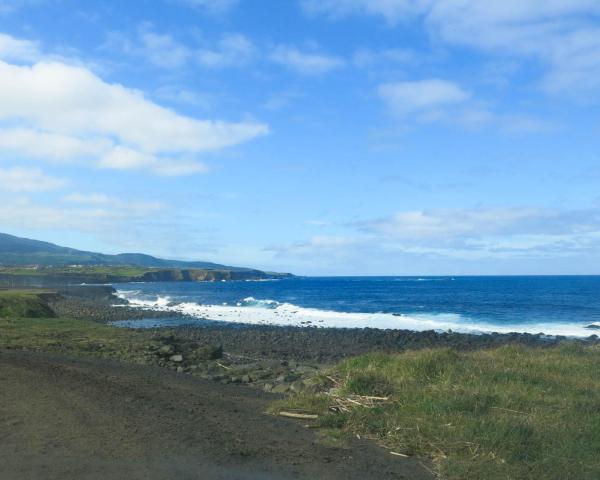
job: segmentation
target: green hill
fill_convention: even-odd
[[[210,262],[198,261],[183,261],[162,259],[140,253],[125,253],[114,255],[108,255],[100,253],[79,250],[60,246],[47,242],[17,237],[11,235],[0,233],[0,266],[27,266],[34,265],[43,266],[62,267],[71,265],[98,266],[132,266],[148,268],[171,268],[216,270],[236,272],[248,272],[254,270],[249,268],[227,266]]]

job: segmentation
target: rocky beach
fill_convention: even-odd
[[[59,289],[59,294],[51,303],[52,308],[60,316],[83,319],[105,324],[123,321],[134,328],[125,328],[144,335],[153,342],[138,360],[143,363],[165,367],[175,371],[225,383],[240,383],[279,393],[294,392],[311,387],[311,380],[317,373],[343,359],[371,352],[397,353],[409,350],[443,347],[464,351],[498,347],[509,343],[542,348],[555,346],[564,341],[565,337],[522,333],[500,334],[472,334],[431,331],[417,332],[408,330],[354,329],[267,326],[208,321],[203,322],[190,318],[190,323],[185,325],[185,315],[169,312],[184,325],[173,328],[135,328],[136,320],[151,324],[153,318],[164,319],[166,312],[128,307],[126,301],[116,296],[112,286],[82,286]],[[599,344],[600,340],[590,329],[590,337],[574,340],[583,345]]]
[[[532,334],[472,334],[431,331],[269,326],[197,320],[180,314],[171,318],[178,328],[152,327],[153,321],[163,324],[165,312],[133,308],[108,285],[0,291],[0,380],[4,388],[0,393],[0,422],[4,447],[0,460],[11,478],[87,479],[106,478],[170,478],[309,479],[368,479],[375,471],[381,479],[434,479],[444,466],[431,448],[413,447],[389,438],[392,431],[379,431],[383,411],[395,416],[402,399],[393,383],[402,379],[397,373],[384,378],[385,364],[362,371],[355,366],[343,375],[344,365],[396,361],[422,355],[425,361],[410,375],[426,375],[411,392],[417,404],[439,373],[460,358],[493,356],[493,365],[523,354],[544,358],[548,355],[560,359],[595,352],[600,342],[596,335],[578,339]],[[478,399],[490,377],[483,376],[470,387],[478,390],[467,398]],[[447,395],[460,397],[463,386]],[[585,376],[596,367],[586,365]],[[130,328],[140,322],[147,328]],[[128,327],[116,327],[124,321]]]

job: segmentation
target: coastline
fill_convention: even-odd
[[[117,297],[112,286],[85,286],[59,290],[63,298],[52,305],[59,315],[91,320],[101,323],[108,323],[131,320],[134,325],[136,321],[169,318],[180,320],[190,318],[189,325],[135,329],[157,334],[163,332],[192,341],[202,341],[223,346],[225,350],[239,355],[258,356],[273,358],[316,361],[322,363],[335,362],[343,358],[374,351],[390,353],[414,349],[437,347],[448,347],[464,350],[495,347],[515,343],[531,346],[546,347],[556,345],[566,340],[587,345],[600,344],[600,339],[591,329],[588,337],[549,336],[541,334],[519,333],[477,333],[443,332],[433,330],[417,331],[401,329],[351,328],[333,328],[309,326],[282,326],[210,321],[203,322],[179,312],[167,312],[149,309],[132,308],[121,298]]]
[[[220,462],[210,478],[231,478],[232,467],[255,473],[259,465],[276,474],[260,478],[287,478],[283,473],[296,472],[296,478],[314,478],[314,473],[332,472],[324,478],[367,478],[374,468],[380,478],[437,478],[434,471],[445,469],[434,449],[388,438],[379,430],[383,416],[402,428],[406,394],[414,395],[410,405],[421,405],[426,393],[439,410],[461,415],[461,428],[470,428],[472,422],[504,422],[505,412],[529,415],[530,405],[513,405],[514,399],[536,388],[542,401],[560,378],[560,389],[555,392],[553,404],[559,406],[563,388],[574,377],[587,386],[595,377],[599,338],[573,339],[525,334],[472,334],[395,330],[257,326],[210,322],[192,327],[140,329],[114,327],[114,317],[149,313],[124,306],[114,307],[114,290],[107,285],[55,291],[41,290],[0,291],[0,372],[12,398],[0,398],[0,407],[19,421],[12,423],[8,443],[20,455],[2,460],[14,471],[34,477],[49,467],[63,478],[71,479],[71,466],[60,459],[75,461],[87,471],[94,472],[97,465],[85,463],[92,450],[109,452],[115,436],[126,440],[119,452],[110,455],[113,479],[119,477],[133,457],[147,467],[145,458],[134,457],[141,451],[159,461],[154,467],[167,470],[176,453],[186,451],[185,463],[197,472]],[[28,463],[22,454],[36,447],[41,427],[70,451],[68,456],[51,440],[42,448],[53,457],[41,465]],[[442,447],[451,448],[457,441],[430,412],[427,402],[414,416],[419,422],[427,416],[431,424],[423,439],[449,435]],[[574,424],[571,440],[585,424],[578,415],[577,390],[571,386],[567,426]],[[534,415],[541,433],[555,421],[545,421],[561,409],[546,406]],[[487,464],[453,451],[448,460],[483,469]],[[268,438],[279,438],[283,449],[252,441],[267,428],[274,430]],[[486,388],[497,392],[486,400],[494,406],[474,411],[466,400],[478,402]],[[488,358],[489,373],[472,375],[482,366],[478,359]],[[537,377],[532,377],[527,362],[521,363],[520,356],[537,365]],[[73,454],[81,444],[91,447],[75,460]],[[152,471],[142,478],[170,478]],[[82,422],[78,411],[95,412]],[[33,310],[14,310],[18,307],[35,307],[36,316],[27,314]],[[513,442],[500,442],[500,448],[513,448]],[[296,442],[291,456],[286,445]],[[397,376],[398,368],[409,368],[404,374]],[[256,432],[243,438],[236,432]],[[581,453],[586,459],[592,447]],[[455,372],[447,380],[444,372]],[[67,393],[71,403],[63,403]],[[51,420],[59,415],[59,425]]]

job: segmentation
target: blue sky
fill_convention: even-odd
[[[103,252],[141,251],[169,258],[198,259],[306,274],[555,274],[600,273],[600,3],[590,0],[505,0],[497,3],[472,0],[157,0],[152,1],[0,0],[0,231]]]

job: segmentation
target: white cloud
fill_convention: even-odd
[[[478,236],[504,233],[518,226],[525,226],[528,221],[536,220],[536,224],[541,217],[550,220],[557,213],[534,209],[498,208],[494,209],[452,210],[412,211],[400,212],[392,216],[378,220],[369,221],[359,225],[364,229],[371,232],[376,232],[392,238],[414,241],[440,241],[444,242],[450,239],[466,236]]]
[[[345,62],[341,58],[314,52],[303,52],[294,46],[280,45],[273,49],[269,57],[273,62],[289,68],[299,73],[309,75],[326,73],[343,67]]]
[[[243,35],[235,33],[228,33],[221,37],[213,48],[203,48],[195,51],[195,57],[199,64],[205,67],[211,68],[238,67],[247,63],[255,56],[256,52],[255,47],[251,41]]]
[[[98,167],[120,170],[142,169],[147,168],[157,174],[171,176],[207,172],[207,167],[197,160],[181,158],[172,158],[147,154],[125,146],[112,143],[109,139],[95,138],[81,138],[61,134],[57,134],[22,128],[8,128],[0,131],[0,149],[20,156],[32,159],[43,159],[50,162],[61,163],[72,163],[76,162],[83,164],[92,160]]]
[[[49,176],[39,169],[33,168],[24,168],[16,167],[14,168],[0,169],[0,189],[5,192],[39,192],[53,190],[61,188],[69,182],[65,179]]]
[[[85,194],[77,193],[73,193],[64,197],[64,200],[68,202],[86,204],[101,205],[114,204],[114,199],[104,194],[98,193]]]
[[[586,91],[600,87],[600,28],[578,31],[557,42],[550,56],[550,60],[553,67],[544,80],[543,85],[549,92],[564,92],[577,93],[577,91]]]
[[[494,255],[499,254],[504,255],[528,253],[539,254],[551,251],[557,254],[565,253],[569,254],[577,250],[600,247],[600,210],[591,208],[578,210],[559,210],[536,208],[506,208],[455,209],[441,209],[426,211],[409,211],[399,212],[392,216],[353,224],[359,230],[380,239],[380,243],[391,245],[397,249],[413,252],[421,251],[436,252],[446,255],[451,251],[455,255],[480,254]]]
[[[273,252],[280,257],[296,257],[313,258],[316,254],[320,257],[326,257],[328,261],[335,261],[340,257],[346,257],[349,249],[353,249],[360,245],[360,241],[354,238],[345,236],[320,235],[314,236],[303,242],[298,242],[291,245],[275,245],[267,247],[265,251]]]
[[[444,108],[450,105],[460,104],[469,99],[470,94],[455,83],[438,79],[427,79],[425,80],[398,82],[382,84],[378,88],[378,94],[395,114],[403,115],[416,113],[422,115],[429,115],[436,114],[440,108]]]
[[[425,123],[441,122],[451,126],[457,126],[469,129],[478,129],[484,127],[494,127],[506,134],[521,134],[544,133],[554,131],[557,127],[551,122],[523,114],[507,114],[494,112],[486,105],[471,98],[471,93],[456,83],[439,79],[426,79],[415,81],[402,81],[383,84],[378,87],[378,94],[393,114],[402,117],[410,116],[417,121]]]
[[[109,139],[93,138],[80,138],[59,133],[51,133],[33,129],[20,127],[10,128],[0,129],[0,150],[23,155],[32,158],[39,158],[54,162],[71,162],[77,159],[87,159],[101,156],[113,147],[113,143]]]
[[[600,28],[595,20],[600,13],[600,3],[595,0],[507,0],[492,2],[473,0],[306,0],[302,3],[307,12],[325,14],[334,17],[356,14],[380,16],[391,24],[406,20],[423,21],[432,38],[446,43],[499,52],[524,58],[531,57],[541,60],[548,69],[542,84],[548,91],[576,93],[582,89],[600,88]]]
[[[34,42],[26,40],[18,39],[6,34],[0,33],[0,60],[21,62],[22,61],[29,62],[38,60],[41,56],[39,46]]]
[[[488,259],[534,259],[549,258],[554,259],[589,255],[594,256],[600,252],[600,210],[596,207],[568,210],[527,207],[499,207],[471,209],[444,209],[401,211],[387,217],[350,223],[345,226],[353,231],[344,235],[325,235],[312,237],[305,241],[292,244],[271,246],[267,250],[275,253],[278,258],[318,259],[323,262],[341,266],[340,260],[358,262],[366,259],[367,267],[374,262],[381,262],[381,267],[390,266],[397,259],[409,259],[412,266],[422,258],[437,259],[483,260]]]
[[[151,64],[158,67],[171,69],[181,67],[189,60],[192,55],[192,50],[188,47],[174,38],[172,35],[158,33],[153,30],[152,24],[146,22],[139,25],[137,29],[137,36],[131,38],[123,34],[116,32],[108,32],[106,41],[101,47],[106,50],[118,50],[128,55],[133,55],[143,57]]]
[[[165,209],[166,207],[164,203],[154,201],[150,202],[132,201],[125,201],[118,198],[107,195],[103,193],[88,193],[84,194],[75,192],[65,196],[63,200],[68,203],[74,204],[116,209],[126,209],[127,211],[141,213],[149,213]]]
[[[163,85],[154,92],[154,96],[160,99],[166,100],[180,104],[197,106],[208,110],[214,103],[214,97],[208,94],[190,90],[180,85]]]
[[[218,150],[244,142],[268,132],[268,127],[264,124],[248,122],[234,123],[216,120],[200,120],[182,115],[147,100],[141,92],[116,84],[106,83],[86,68],[57,62],[39,62],[30,66],[16,65],[0,61],[0,119],[4,125],[0,132],[0,148],[16,151],[28,156],[38,156],[53,160],[62,157],[93,156],[99,165],[110,168],[146,168],[157,173],[190,173],[204,168],[195,158],[198,154]]]
[[[119,208],[115,208],[112,204],[97,204],[80,202],[71,206],[36,203],[27,197],[19,198],[12,196],[4,199],[0,204],[0,225],[13,228],[42,230],[47,229],[69,229],[69,231],[94,233],[98,235],[103,235],[109,232],[118,232],[122,227],[126,231],[134,228],[137,223],[149,224],[157,220],[156,212],[161,210],[160,206],[138,202],[121,202]]]
[[[108,49],[117,49],[129,55],[143,56],[149,63],[158,67],[171,69],[181,67],[193,61],[203,67],[212,69],[243,66],[249,62],[256,56],[257,50],[251,40],[239,33],[224,33],[216,41],[212,42],[202,39],[200,47],[184,44],[169,34],[154,32],[150,23],[144,23],[139,26],[137,37],[132,39],[122,34],[114,32],[109,34],[103,48]]]
[[[139,34],[143,52],[147,59],[154,65],[165,68],[175,68],[184,65],[191,55],[190,49],[184,45],[178,42],[170,35],[156,33],[144,27]]]

